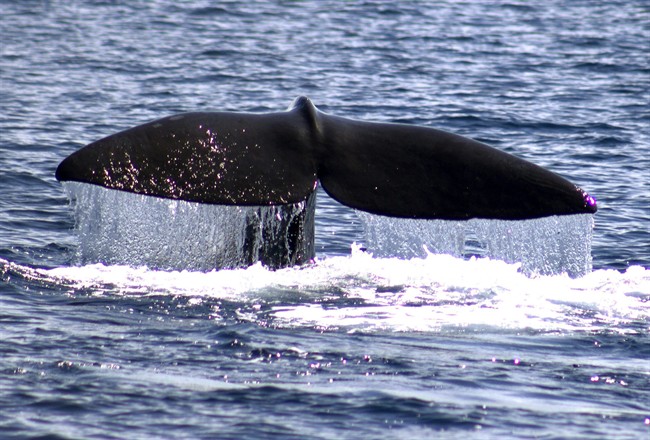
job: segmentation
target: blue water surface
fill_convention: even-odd
[[[9,439],[234,438],[585,438],[636,439],[650,437],[650,6],[644,0],[568,1],[469,0],[461,2],[207,1],[0,0],[0,437]],[[598,198],[592,247],[593,271],[578,279],[562,275],[528,277],[511,263],[437,255],[409,260],[372,257],[352,245],[365,239],[354,212],[319,194],[316,263],[272,272],[261,266],[216,272],[158,271],[144,267],[78,264],[74,221],[66,194],[53,175],[58,162],[81,146],[117,131],[170,114],[189,111],[281,111],[298,95],[308,95],[321,110],[344,117],[432,126],[475,138],[559,173]]]

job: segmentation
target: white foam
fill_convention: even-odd
[[[479,333],[486,329],[507,331],[578,332],[606,331],[624,333],[650,330],[650,270],[635,266],[622,273],[614,270],[598,270],[578,279],[563,275],[529,277],[519,272],[519,265],[485,258],[462,259],[446,255],[429,255],[421,259],[377,258],[354,247],[352,255],[326,258],[311,265],[272,271],[258,264],[249,268],[207,272],[161,271],[123,266],[106,266],[101,264],[45,270],[25,270],[25,274],[76,291],[99,295],[163,295],[192,297],[193,302],[228,300],[237,302],[238,319],[284,327],[302,327],[353,332],[384,331],[466,332]]]

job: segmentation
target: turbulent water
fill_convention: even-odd
[[[0,1],[0,438],[39,438],[589,438],[636,439],[650,437],[650,65],[650,9],[645,1],[590,1],[334,2]],[[263,266],[214,271],[211,266],[229,265],[248,212],[111,194],[95,198],[93,206],[74,206],[52,174],[61,159],[90,141],[149,120],[184,111],[280,111],[299,95],[307,95],[324,111],[345,117],[426,125],[473,137],[566,176],[598,199],[598,214],[528,222],[410,222],[358,214],[318,192],[315,260],[307,265],[273,271]]]

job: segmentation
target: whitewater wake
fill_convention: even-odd
[[[480,332],[486,329],[500,329],[504,331],[567,332],[607,331],[625,333],[650,330],[650,270],[637,266],[622,272],[614,270],[596,270],[579,279],[563,275],[529,277],[519,272],[520,265],[486,258],[464,259],[446,255],[429,254],[424,258],[405,259],[375,257],[354,246],[351,255],[317,259],[313,264],[272,271],[259,264],[247,268],[206,272],[152,270],[145,267],[111,266],[100,264],[43,269],[35,269],[0,260],[0,272],[11,273],[63,287],[70,295],[149,296],[186,297],[191,304],[214,303],[214,317],[219,317],[218,304],[224,300],[236,303],[238,320],[270,323],[279,327],[310,327],[324,330],[365,331],[383,331]]]

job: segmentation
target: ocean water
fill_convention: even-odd
[[[585,1],[341,2],[319,1],[225,2],[0,0],[0,439],[291,438],[553,438],[650,439],[650,7],[646,1]],[[315,262],[304,266],[272,271],[262,266],[219,271],[147,267],[129,259],[109,264],[82,258],[84,242],[64,187],[54,179],[54,169],[64,157],[93,140],[155,118],[186,111],[283,111],[298,95],[308,95],[321,110],[345,117],[426,125],[469,136],[539,164],[568,178],[597,198],[600,210],[593,218],[561,220],[562,238],[554,243],[540,236],[507,242],[504,248],[460,246],[451,227],[425,250],[417,241],[421,225],[412,225],[406,248],[394,249],[396,224],[390,220],[360,216],[319,193],[317,208]],[[523,242],[535,250],[542,272],[528,269],[509,248]],[[475,236],[488,243],[502,229],[494,224],[475,227]],[[206,255],[200,235],[187,257]],[[203,223],[188,218],[183,226],[201,232]],[[127,202],[117,200],[113,209],[124,214]],[[536,229],[517,224],[523,235]]]

